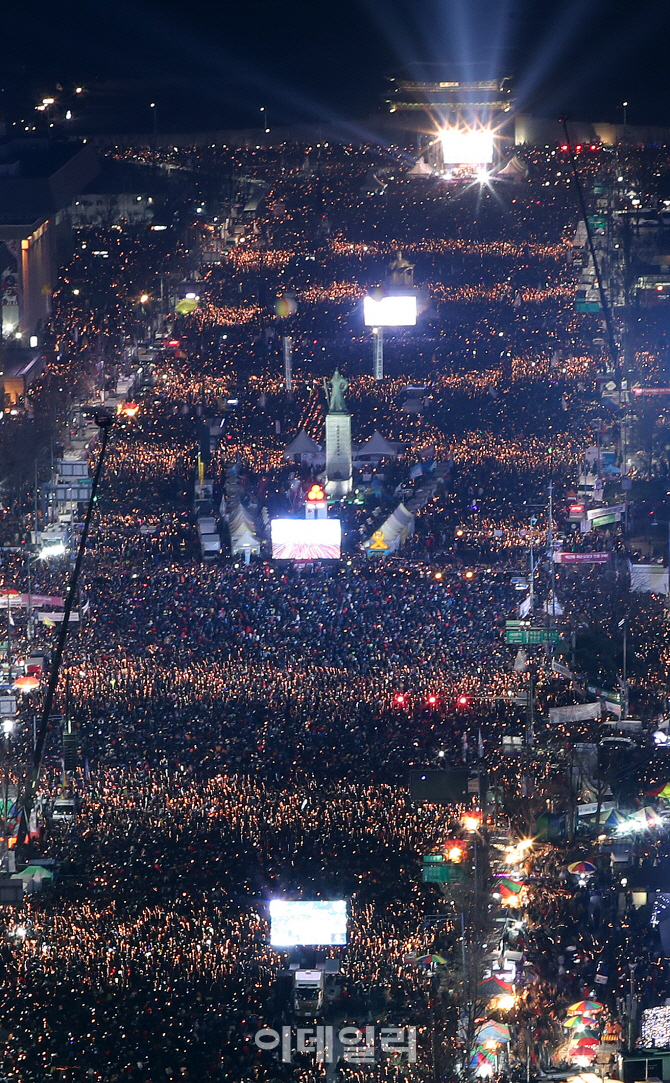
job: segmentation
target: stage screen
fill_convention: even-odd
[[[320,901],[299,901],[271,900],[270,905],[271,928],[270,941],[272,946],[285,948],[297,945],[311,946],[342,945],[347,944],[347,904],[345,900]]]
[[[466,131],[459,129],[447,129],[441,133],[440,137],[443,149],[443,157],[445,165],[483,165],[492,163],[494,144],[492,131],[484,129]]]
[[[367,295],[363,302],[365,326],[384,327],[415,326],[417,318],[417,300],[415,295],[391,295],[376,299]]]
[[[280,518],[271,520],[272,557],[276,560],[308,561],[315,560],[339,560],[341,551],[341,523],[339,519],[285,519]]]

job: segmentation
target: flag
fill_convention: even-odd
[[[531,607],[531,598],[529,594],[520,604],[518,608],[519,619],[523,619],[530,613]]]
[[[508,877],[502,877],[496,884],[496,888],[504,898],[508,898],[513,895],[518,895],[523,887],[523,883]]]
[[[527,667],[527,655],[523,650],[519,649],[513,667],[515,673],[522,673],[526,671]]]

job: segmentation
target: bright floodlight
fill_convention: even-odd
[[[363,300],[365,326],[384,327],[415,326],[417,318],[417,300],[415,295],[391,295],[376,299],[367,295]]]
[[[443,151],[443,159],[445,164],[458,165],[482,165],[491,163],[493,159],[493,134],[489,129],[466,130],[453,128],[443,130],[440,135]]]
[[[313,945],[345,945],[347,941],[347,905],[345,900],[319,901],[299,901],[271,900],[270,905],[271,928],[270,941],[272,946],[285,948],[297,945]]]

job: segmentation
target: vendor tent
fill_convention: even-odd
[[[476,1033],[476,1042],[481,1043],[492,1041],[499,1043],[508,1043],[511,1039],[509,1027],[494,1020],[488,1020],[480,1026]]]

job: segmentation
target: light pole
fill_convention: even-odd
[[[529,523],[530,527],[530,588],[529,598],[530,600],[530,608],[529,613],[532,621],[534,611],[534,579],[535,573],[534,550],[534,536],[533,529],[537,521],[537,516],[531,515]]]
[[[9,792],[9,765],[10,759],[9,755],[10,739],[12,735],[14,726],[14,718],[3,719],[2,730],[4,738],[4,786],[3,809],[3,861],[7,863],[7,855],[9,851],[8,838],[8,824],[9,818],[8,814]]]
[[[157,148],[157,104],[153,102],[149,104],[152,111],[153,119],[153,130],[154,152]]]
[[[628,101],[624,101],[622,104],[623,110],[623,141],[625,141],[626,135],[627,117],[627,113]]]
[[[628,617],[626,616],[618,623],[618,627],[623,629],[623,687],[622,718],[626,720],[628,713],[628,691],[627,668],[627,644],[628,622]]]
[[[262,115],[264,130],[265,134],[268,134],[270,132],[270,128],[268,125],[267,111],[265,106],[259,108],[259,110]]]

